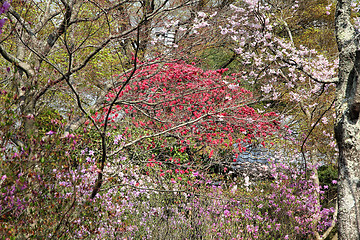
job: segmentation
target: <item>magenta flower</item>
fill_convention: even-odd
[[[10,7],[10,4],[6,1],[5,1],[0,9],[0,14],[2,14],[6,12],[7,12]]]
[[[2,29],[7,19],[5,18],[1,19],[0,20],[0,34],[2,31]]]

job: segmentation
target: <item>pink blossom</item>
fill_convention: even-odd
[[[206,16],[207,15],[203,12],[198,12],[198,16],[202,18],[205,18]]]
[[[267,94],[268,93],[272,90],[272,86],[269,84],[268,84],[264,86],[261,86],[261,90],[265,93]]]
[[[2,14],[6,12],[7,12],[10,7],[10,6],[9,2],[5,1],[2,5],[2,7],[0,9],[0,14]]]

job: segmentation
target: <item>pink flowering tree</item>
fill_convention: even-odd
[[[285,40],[277,36],[274,32],[279,23],[278,19],[272,17],[273,5],[269,3],[256,1],[247,1],[247,3],[229,6],[233,11],[228,11],[229,15],[224,15],[210,11],[206,14],[200,14],[198,20],[201,24],[195,23],[197,39],[209,42],[208,31],[214,39],[219,39],[219,34],[233,52],[233,56],[226,64],[235,66],[243,84],[247,84],[248,88],[253,90],[254,96],[264,104],[260,107],[263,111],[269,108],[276,109],[287,114],[279,116],[290,126],[287,133],[281,133],[286,141],[276,141],[279,145],[284,144],[286,150],[282,150],[283,160],[288,161],[302,162],[302,164],[315,166],[321,162],[335,163],[338,150],[336,146],[332,128],[334,123],[335,115],[334,109],[335,89],[338,80],[336,76],[338,65],[337,60],[331,61],[314,50],[310,50],[302,46],[295,47],[290,29],[288,29],[289,38]],[[314,185],[319,186],[317,169],[313,167],[314,179]],[[288,11],[296,12],[299,5],[294,4]],[[212,28],[215,24],[219,28]],[[319,197],[316,204],[320,204]]]

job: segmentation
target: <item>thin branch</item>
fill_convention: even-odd
[[[56,234],[59,230],[66,216],[75,205],[76,201],[76,194],[73,194],[74,198],[73,197],[73,201],[71,205],[68,210],[67,210],[65,214],[63,214],[63,215],[55,229],[50,239],[54,239],[53,238],[58,236],[55,236]]]
[[[62,0],[61,2],[63,3],[65,7],[65,11],[64,18],[59,27],[49,35],[47,40],[47,44],[45,47],[43,52],[42,53],[43,56],[47,56],[51,49],[54,45],[60,36],[65,33],[67,29],[68,29],[72,14],[72,8],[69,4]]]
[[[136,143],[148,138],[151,138],[163,135],[167,133],[182,127],[195,123],[206,117],[214,115],[219,113],[225,110],[225,109],[220,110],[222,111],[218,111],[206,114],[195,119],[191,121],[190,121],[180,124],[168,129],[154,134],[143,136],[128,143],[124,145],[119,149],[110,154],[109,156],[113,156],[116,154],[117,154],[125,148],[126,148]],[[232,108],[226,108],[228,109],[232,109],[235,107],[230,107]]]
[[[289,59],[281,58],[282,61],[287,64],[294,67],[302,72],[312,80],[318,83],[329,84],[334,83],[338,83],[339,79],[337,77],[329,79],[321,80],[316,78],[304,70],[304,67],[300,64],[299,64],[295,61],[293,59]],[[272,53],[276,55],[276,51],[271,47],[268,47]]]
[[[93,199],[99,191],[101,187],[102,184],[103,172],[107,156],[106,135],[107,127],[111,111],[120,95],[123,90],[128,84],[134,75],[137,68],[137,63],[138,59],[137,58],[139,49],[140,33],[140,28],[141,24],[140,23],[137,27],[137,40],[138,42],[137,47],[135,51],[134,58],[134,65],[133,69],[127,78],[127,79],[119,90],[116,96],[113,100],[108,109],[105,119],[104,128],[100,135],[102,140],[102,155],[100,165],[100,172],[98,173],[98,177],[96,181],[92,192],[90,198]]]
[[[306,137],[302,143],[301,147],[301,151],[304,161],[305,167],[304,165],[305,179],[307,175],[307,160],[305,155],[304,148],[305,144],[312,132],[315,128],[322,118],[326,113],[327,112],[332,108],[336,100],[335,98],[330,105],[321,115],[317,120],[308,133]]]
[[[101,191],[105,191],[111,189],[115,187],[118,187],[127,186],[135,189],[148,191],[163,192],[188,192],[185,190],[166,190],[150,188],[137,187],[130,184],[117,184],[113,185],[107,188],[99,190]]]
[[[298,64],[298,63],[293,60],[292,59],[288,60],[284,58],[282,58],[282,61],[290,65],[290,66],[294,66],[294,67],[302,72],[312,80],[318,83],[329,84],[334,83],[338,83],[338,79],[337,77],[329,79],[321,80],[316,78],[304,70],[303,66]]]
[[[31,67],[28,63],[22,61],[6,51],[0,44],[0,54],[8,61],[13,64],[17,67],[24,71],[26,73],[27,77],[33,77],[35,74],[34,70]]]
[[[20,14],[15,11],[14,11],[13,7],[10,7],[9,14],[10,18],[13,18],[10,20],[14,21],[16,19],[20,24],[29,36],[33,37],[35,34],[31,29],[30,24],[22,18],[21,18]]]
[[[329,235],[336,225],[337,220],[338,208],[338,202],[336,202],[335,209],[333,216],[333,219],[332,219],[330,227],[328,228],[322,236],[320,236],[318,232],[315,232],[315,233],[317,240],[325,240]]]

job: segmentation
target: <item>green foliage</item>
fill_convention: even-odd
[[[213,47],[205,48],[200,57],[201,61],[201,64],[204,69],[218,69],[224,67],[222,66],[229,68],[230,72],[236,72],[237,69],[236,62],[237,61],[229,63],[229,62],[234,56],[234,52],[228,47],[218,46],[220,47]],[[223,44],[226,45],[226,43]]]
[[[47,108],[41,111],[36,117],[35,124],[39,132],[39,135],[43,136],[45,133],[50,131],[57,132],[60,130],[61,125],[67,124],[66,123],[66,121],[59,112],[59,111],[53,108],[49,107],[47,107]]]
[[[319,167],[318,171],[320,184],[322,186],[326,186],[328,187],[321,189],[325,192],[323,201],[322,201],[324,206],[327,207],[334,207],[336,203],[337,191],[337,186],[336,182],[338,179],[338,168],[336,165],[330,164],[328,165],[324,165],[320,167]]]

